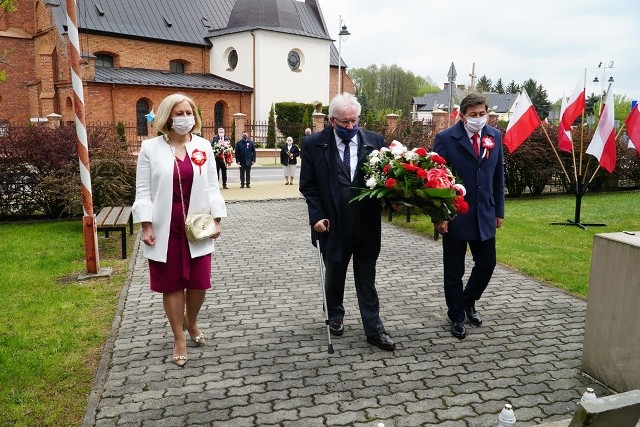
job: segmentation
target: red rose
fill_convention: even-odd
[[[427,154],[427,152],[425,148],[420,147],[416,149],[415,148],[415,153],[420,156],[423,157],[425,157]]]
[[[397,181],[393,178],[388,178],[385,183],[385,185],[388,189],[392,189],[396,187],[397,183]]]
[[[414,172],[421,168],[417,166],[405,163],[402,163],[403,168],[408,171]]]
[[[387,174],[390,167],[390,164],[388,164],[384,166],[382,170],[383,173]]]
[[[426,179],[428,175],[427,171],[425,169],[419,168],[416,172],[417,176],[421,178]]]
[[[469,207],[468,203],[464,200],[463,196],[456,196],[454,200],[454,206],[458,214],[465,214],[469,211]]]
[[[425,188],[439,188],[440,186],[440,180],[436,178],[430,178],[432,179],[427,179],[425,183]]]

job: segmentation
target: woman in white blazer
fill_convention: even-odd
[[[222,230],[220,219],[227,216],[225,203],[219,188],[214,157],[210,142],[194,134],[200,132],[201,124],[194,101],[183,94],[172,94],[165,98],[157,108],[156,125],[162,135],[142,142],[137,164],[136,183],[136,197],[133,207],[133,221],[141,223],[142,229],[141,239],[144,244],[143,254],[149,261],[150,289],[163,294],[163,305],[174,336],[172,362],[179,366],[184,366],[188,359],[184,329],[188,331],[191,340],[200,346],[205,345],[205,337],[198,328],[197,317],[205,297],[206,289],[211,287],[211,255],[214,250],[213,240],[219,236]],[[198,213],[210,213],[215,219],[215,233],[213,237],[193,242],[187,240],[184,225],[185,216]]]

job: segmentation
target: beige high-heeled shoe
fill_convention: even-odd
[[[191,341],[193,341],[197,346],[201,347],[205,345],[206,343],[205,337],[204,333],[201,333],[195,337],[191,336],[191,334],[186,323],[183,323],[183,331],[187,331],[189,334]]]
[[[180,355],[176,356],[172,356],[172,362],[178,366],[183,368],[186,364],[188,360],[188,356],[186,355]],[[174,341],[173,348],[175,351],[175,343]]]

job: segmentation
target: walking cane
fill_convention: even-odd
[[[320,274],[320,285],[322,290],[323,300],[323,304],[325,316],[325,321],[327,333],[328,343],[328,353],[333,355],[334,351],[333,346],[331,340],[331,336],[330,332],[328,315],[327,302],[326,296],[324,266],[323,259],[320,247],[319,233],[315,230],[316,244],[318,253],[318,257]]]

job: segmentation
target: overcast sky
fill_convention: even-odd
[[[586,77],[586,94],[602,92],[602,84],[591,82],[597,74],[601,82],[603,73],[614,78],[613,91],[617,94],[624,94],[630,99],[640,99],[640,0],[481,0],[319,0],[331,37],[337,41],[341,16],[351,34],[342,44],[342,55],[349,68],[364,68],[370,65],[395,64],[417,75],[431,78],[440,88],[447,80],[447,73],[453,61],[457,72],[456,83],[469,85],[473,62],[478,77],[485,75],[495,83],[500,77],[505,85],[514,80],[518,85],[531,77],[546,89],[551,102],[558,100],[564,92],[568,97],[578,82]],[[597,68],[601,60],[608,65],[613,60],[613,68]]]

